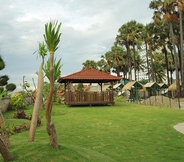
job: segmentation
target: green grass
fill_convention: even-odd
[[[55,124],[59,143],[59,149],[54,149],[49,146],[49,140],[45,128],[45,123],[44,110],[40,110],[40,116],[42,120],[42,125],[37,129],[35,142],[28,142],[28,131],[10,136],[11,145],[9,149],[15,157],[15,162],[34,162],[32,161],[46,162],[123,162],[183,162],[184,156],[184,135],[176,131],[173,127],[176,123],[184,122],[184,111],[177,109],[171,109],[147,106],[136,104],[119,103],[114,106],[74,107],[68,107],[64,105],[54,105],[52,113],[52,120]],[[3,113],[6,123],[16,122],[14,118],[12,121],[11,116],[14,112]],[[32,112],[31,107],[27,111],[29,115]],[[0,157],[0,161],[4,160]]]

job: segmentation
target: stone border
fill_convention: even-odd
[[[184,123],[180,123],[176,125],[175,124],[174,129],[175,129],[181,133],[183,133],[184,135]]]

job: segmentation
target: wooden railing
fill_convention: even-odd
[[[65,92],[65,104],[70,106],[71,105],[105,105],[110,104],[114,105],[114,101],[113,92]]]

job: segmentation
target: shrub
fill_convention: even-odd
[[[21,109],[26,109],[26,108],[28,105],[23,96],[21,93],[14,93],[16,94],[12,94],[10,97],[10,109],[14,110]]]
[[[15,112],[13,118],[23,119],[27,119],[30,120],[30,116],[29,118],[23,110],[17,110],[16,114]]]
[[[25,119],[30,120],[32,119],[32,114],[30,117],[26,115],[26,112],[25,114],[24,110],[17,110],[16,114],[15,112],[13,118],[21,119]],[[37,122],[37,126],[41,125],[41,120],[38,116]]]
[[[115,98],[115,102],[126,102],[126,99],[122,96],[116,96]]]
[[[19,133],[24,131],[29,130],[30,126],[27,124],[24,123],[18,126],[13,126],[12,131],[16,133]]]

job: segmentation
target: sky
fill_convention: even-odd
[[[124,24],[132,20],[134,20],[145,25],[153,21],[152,20],[153,10],[149,9],[150,0],[120,0],[122,1],[108,0],[49,0],[1,0],[0,3],[1,8],[0,13],[0,53],[6,65],[5,69],[0,71],[0,75],[9,75],[9,83],[13,83],[17,85],[17,90],[20,90],[23,83],[23,77],[33,87],[33,79],[36,85],[37,83],[37,76],[36,72],[38,71],[41,61],[37,53],[33,53],[38,50],[38,43],[44,41],[43,37],[45,24],[55,20],[62,23],[60,31],[62,33],[58,50],[54,53],[57,60],[61,59],[62,66],[61,71],[61,76],[65,76],[78,71],[82,70],[82,64],[87,60],[99,61],[102,55],[109,51],[113,45],[119,28]]]

